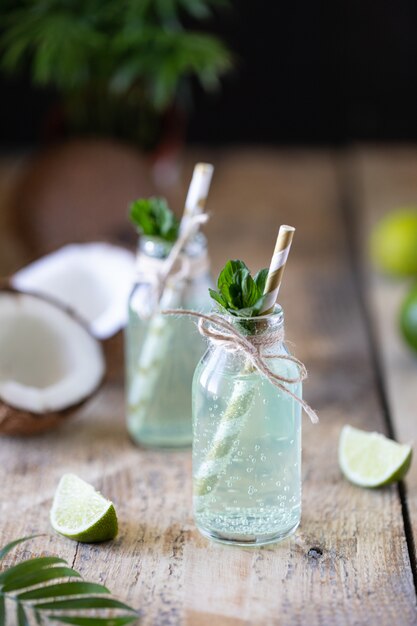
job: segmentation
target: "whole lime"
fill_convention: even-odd
[[[383,272],[395,276],[404,276],[417,275],[417,208],[411,208],[398,209],[381,219],[372,232],[370,240],[370,250],[372,259],[376,267]]]
[[[399,322],[401,331],[404,338],[409,347],[410,347],[417,352],[417,282],[406,296],[401,306]]]

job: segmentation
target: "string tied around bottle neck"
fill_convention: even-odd
[[[297,358],[288,354],[262,354],[266,349],[272,348],[275,343],[284,339],[284,332],[282,328],[272,332],[255,335],[245,335],[223,317],[215,313],[210,315],[187,309],[166,309],[161,312],[167,315],[186,315],[198,318],[198,328],[201,335],[210,339],[229,350],[239,351],[248,357],[257,370],[263,374],[267,379],[284,393],[292,397],[302,408],[313,423],[317,423],[319,419],[316,413],[305,401],[290,390],[286,385],[299,383],[307,378],[307,371],[305,365]],[[267,363],[267,359],[277,359],[294,363],[298,370],[298,376],[288,377],[275,373]]]

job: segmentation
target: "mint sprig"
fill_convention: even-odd
[[[267,268],[261,270],[252,278],[250,271],[244,262],[240,260],[229,260],[219,274],[217,285],[218,291],[209,288],[211,298],[215,301],[221,311],[237,317],[255,317],[260,315],[266,297],[263,292],[265,287],[268,272]]]
[[[161,197],[152,197],[148,198],[141,198],[131,203],[129,208],[130,218],[142,235],[156,237],[167,242],[173,242],[178,238],[179,225],[179,221],[169,207],[165,199]]]
[[[77,571],[69,567],[64,560],[56,557],[36,557],[19,563],[0,572],[0,626],[6,626],[8,607],[5,600],[13,600],[16,617],[15,623],[19,626],[28,626],[34,621],[40,625],[50,623],[72,624],[76,626],[120,626],[137,622],[139,615],[133,608],[111,597],[109,590],[101,584],[85,582]],[[28,541],[36,536],[20,538],[8,544],[0,550],[0,560],[21,542]]]

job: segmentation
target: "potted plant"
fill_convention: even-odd
[[[221,75],[230,68],[231,58],[225,46],[215,37],[185,28],[182,19],[193,17],[197,21],[209,16],[213,7],[223,3],[219,0],[77,0],[68,2],[61,0],[12,0],[0,12],[3,24],[0,44],[3,68],[13,73],[28,67],[34,84],[54,87],[60,95],[67,129],[73,134],[103,135],[133,141],[143,149],[152,149],[160,142],[164,120],[173,109],[183,111],[189,106],[191,98],[190,80],[196,77],[206,89],[215,88]]]
[[[34,84],[52,87],[58,93],[64,124],[64,135],[78,139],[58,145],[35,156],[25,169],[15,196],[15,208],[20,233],[28,233],[35,254],[68,242],[104,237],[115,240],[125,237],[126,205],[138,196],[148,196],[155,192],[149,169],[151,163],[152,173],[164,171],[165,183],[172,175],[172,169],[154,167],[156,155],[178,152],[178,132],[183,114],[192,101],[191,81],[196,79],[207,89],[216,87],[220,77],[231,67],[231,54],[217,38],[185,27],[185,21],[197,23],[209,16],[216,6],[224,4],[224,0],[6,0],[1,9],[0,56],[3,69],[11,72],[28,71]],[[153,155],[151,161],[143,152]]]

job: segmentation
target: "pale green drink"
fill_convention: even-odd
[[[201,310],[208,309],[208,288],[211,284],[208,269],[205,238],[200,234],[185,248],[191,262],[197,270],[191,279],[174,278],[166,287],[159,305],[155,301],[155,290],[151,275],[152,263],[158,268],[158,262],[163,261],[170,249],[166,243],[142,237],[140,253],[142,262],[145,254],[150,259],[145,262],[146,270],[134,286],[129,302],[129,319],[125,334],[126,380],[126,415],[128,431],[135,442],[151,447],[179,447],[191,444],[192,435],[191,414],[191,387],[194,370],[204,351],[204,343],[196,327],[189,318],[168,316],[157,311],[167,308],[195,308]]]
[[[213,344],[196,368],[193,385],[193,405],[194,435],[193,446],[194,514],[197,525],[203,534],[223,542],[246,545],[276,542],[294,532],[300,522],[301,510],[301,409],[297,401],[279,389],[249,363],[242,353],[228,351],[222,346]],[[249,322],[255,334],[277,332],[283,323],[282,309],[277,308],[275,314],[266,317],[252,318]],[[296,365],[289,361],[271,358],[267,361],[272,370],[288,378],[297,378],[299,373]],[[282,340],[267,349],[266,355],[288,354]],[[301,383],[291,383],[287,387],[301,398]]]

